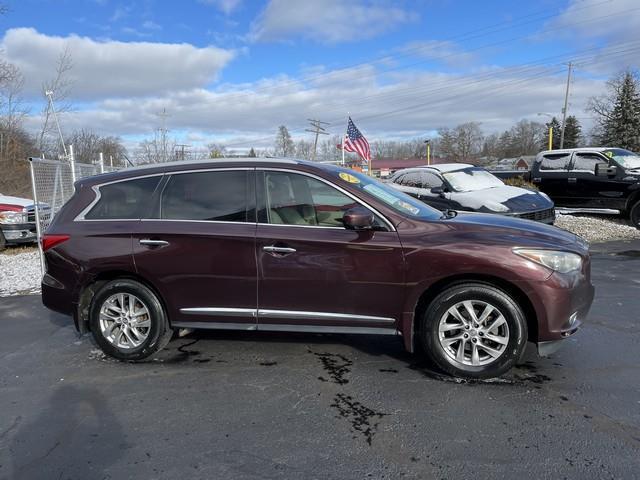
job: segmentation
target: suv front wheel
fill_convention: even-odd
[[[419,337],[426,353],[437,366],[447,373],[457,377],[477,379],[496,377],[506,372],[513,367],[520,358],[526,346],[527,336],[527,327],[524,314],[515,300],[502,290],[483,283],[463,283],[448,288],[436,297],[425,312],[420,328]]]
[[[95,341],[105,353],[120,360],[131,361],[142,360],[164,348],[170,340],[172,333],[164,308],[155,293],[144,285],[136,281],[128,279],[113,280],[105,285],[92,298],[89,316],[90,328]]]

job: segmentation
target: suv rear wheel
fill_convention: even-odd
[[[95,340],[105,353],[118,359],[128,361],[142,360],[164,348],[171,338],[172,331],[168,324],[167,316],[161,303],[155,293],[141,283],[129,279],[113,280],[105,285],[92,298],[89,316],[90,327]]]
[[[465,283],[453,286],[439,294],[429,306],[422,320],[419,336],[425,351],[432,361],[445,372],[457,377],[477,379],[496,377],[506,372],[514,366],[521,356],[526,346],[527,336],[527,327],[524,314],[515,300],[502,290],[483,283]]]
[[[640,201],[639,201],[631,208],[630,213],[630,220],[632,225],[638,229],[640,229]]]

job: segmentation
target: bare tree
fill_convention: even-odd
[[[295,145],[288,130],[286,126],[282,125],[278,128],[278,132],[275,139],[276,155],[286,157],[293,155],[295,152]]]
[[[112,161],[116,165],[121,165],[125,164],[126,150],[119,137],[109,136],[103,137],[90,130],[82,129],[72,133],[67,140],[74,146],[74,155],[76,161],[86,163],[95,163],[99,158],[101,152],[104,156],[106,162]]]

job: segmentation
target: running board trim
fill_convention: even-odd
[[[306,320],[334,320],[364,322],[371,322],[383,324],[395,324],[395,319],[387,317],[383,317],[340,313],[326,312],[298,311],[262,309],[233,308],[211,307],[196,307],[192,308],[181,308],[180,313],[188,315],[204,315],[228,317],[240,317],[267,318],[271,319],[278,318],[283,319]]]
[[[331,326],[317,325],[277,324],[232,323],[218,322],[172,322],[172,328],[210,329],[219,330],[269,331],[285,332],[320,333],[349,334],[395,335],[400,335],[399,330],[387,328],[365,327]]]
[[[564,214],[577,213],[591,213],[607,215],[618,215],[621,213],[620,210],[614,209],[585,208],[557,207],[556,208],[556,213]]]

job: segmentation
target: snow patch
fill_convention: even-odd
[[[42,278],[40,265],[39,252],[35,251],[15,254],[0,254],[0,297],[25,294],[36,294],[40,292],[40,283]]]

